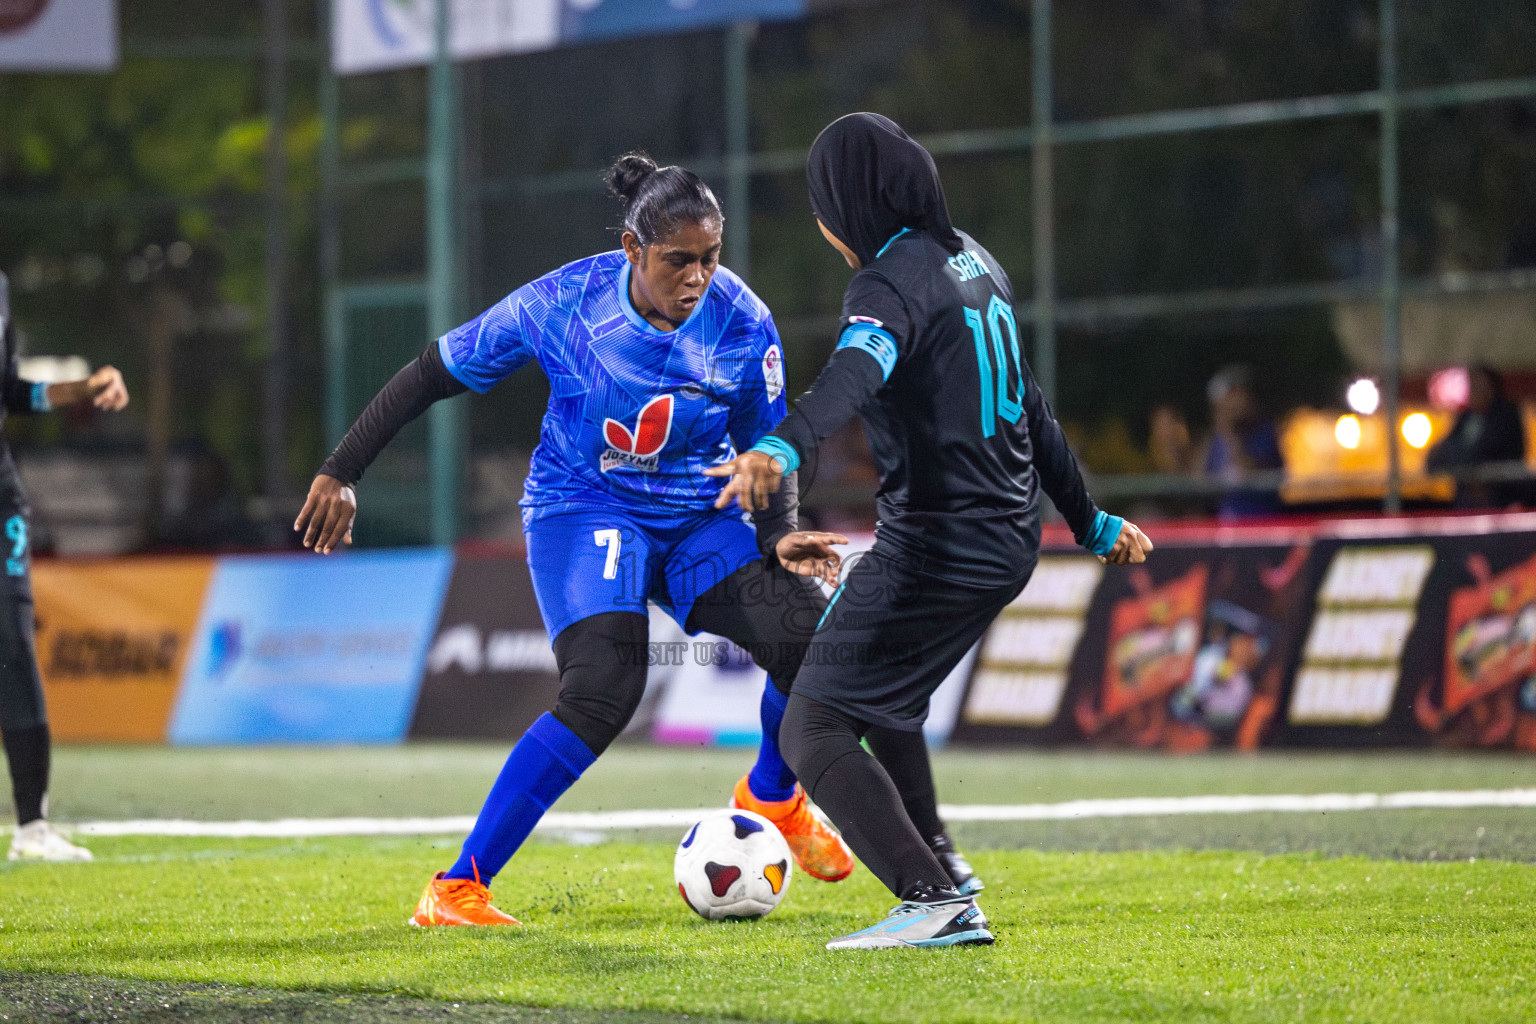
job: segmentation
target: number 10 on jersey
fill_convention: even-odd
[[[1015,425],[1022,415],[1025,392],[1024,367],[1017,324],[1012,308],[997,295],[993,295],[985,313],[975,308],[964,307],[965,319],[973,334],[980,380],[980,412],[983,437],[991,438],[996,431],[996,420],[1000,418]]]

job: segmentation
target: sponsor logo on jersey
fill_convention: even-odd
[[[605,473],[617,468],[629,468],[647,472],[656,472],[659,467],[659,454],[669,437],[674,408],[673,396],[669,394],[652,399],[640,410],[633,431],[625,424],[610,418],[605,419],[603,429],[604,438],[608,445],[600,460],[600,470]]]
[[[854,315],[846,318],[849,324],[857,323],[870,325],[877,328],[884,328],[883,322],[875,318],[861,315]]]
[[[763,358],[762,369],[766,387],[767,398],[771,402],[776,400],[783,394],[785,387],[785,380],[782,353],[779,347],[776,343],[768,349]]]

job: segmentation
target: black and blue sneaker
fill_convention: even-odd
[[[826,949],[833,950],[945,947],[959,945],[989,945],[995,941],[984,915],[972,897],[963,896],[951,889],[946,892],[921,886],[921,890],[891,910],[885,919],[870,927],[827,942]]]
[[[944,868],[961,895],[972,895],[985,889],[985,883],[978,877],[969,862],[957,848],[946,832],[941,832],[927,839],[927,844]]]

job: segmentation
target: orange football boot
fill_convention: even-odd
[[[478,926],[521,925],[518,920],[490,905],[492,895],[488,887],[480,883],[477,867],[475,880],[445,878],[443,872],[439,872],[428,884],[409,923],[414,926]]]
[[[811,811],[803,787],[797,783],[794,797],[781,801],[761,801],[751,792],[748,777],[744,776],[735,787],[731,804],[735,808],[749,810],[764,816],[774,823],[786,840],[797,864],[806,873],[822,881],[835,882],[846,878],[853,870],[854,858],[839,834]]]

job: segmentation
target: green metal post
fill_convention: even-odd
[[[266,314],[269,344],[263,384],[262,436],[264,491],[271,508],[264,527],[274,540],[283,542],[289,493],[287,474],[289,341],[288,244],[287,78],[288,72],[288,30],[284,0],[262,0],[265,43],[263,93],[268,122],[265,186],[265,258]]]
[[[319,66],[318,103],[322,126],[320,145],[319,261],[324,307],[324,336],[325,370],[323,416],[325,442],[329,448],[340,442],[348,426],[346,403],[346,353],[345,318],[338,284],[339,266],[339,218],[337,200],[340,119],[338,80],[330,59],[329,46],[331,3],[321,3],[318,7],[319,32],[325,51]]]
[[[429,73],[428,151],[426,182],[427,236],[427,322],[431,336],[437,338],[455,326],[457,307],[455,219],[457,108],[457,88],[450,49],[450,0],[438,0],[435,16],[435,53]],[[431,541],[439,545],[450,545],[457,539],[459,483],[465,415],[461,398],[437,402],[429,412],[429,434],[431,505]]]
[[[755,22],[744,21],[731,24],[726,33],[725,90],[726,136],[726,229],[725,234],[726,264],[745,281],[750,276],[750,207],[748,65],[750,45],[756,30]]]
[[[1399,261],[1399,147],[1398,118],[1399,110],[1395,0],[1380,0],[1379,19],[1379,88],[1381,96],[1380,132],[1381,250],[1382,269],[1380,296],[1381,301],[1384,366],[1384,404],[1388,441],[1388,478],[1384,509],[1389,513],[1401,512],[1401,474],[1398,431],[1401,354],[1401,285]]]
[[[1031,31],[1032,55],[1032,121],[1031,126],[1033,269],[1034,295],[1033,309],[1034,347],[1033,371],[1046,401],[1055,401],[1057,386],[1055,245],[1054,218],[1051,29],[1051,0],[1033,0]]]

